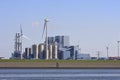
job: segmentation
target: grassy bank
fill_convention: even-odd
[[[0,68],[29,68],[27,69],[32,68],[34,69],[39,68],[53,68],[51,69],[55,68],[59,68],[74,69],[78,69],[76,68],[85,69],[120,69],[120,60],[0,60]]]

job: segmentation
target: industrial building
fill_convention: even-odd
[[[50,59],[54,60],[58,59],[65,60],[74,60],[81,59],[80,55],[78,55],[79,53],[79,46],[73,46],[75,45],[71,46],[70,44],[70,40],[69,36],[58,36],[60,35],[53,37],[48,37],[47,31],[48,27],[47,29],[47,23],[50,21],[46,18],[44,21],[44,25],[42,37],[44,36],[44,32],[46,32],[45,40],[44,43],[42,43],[38,45],[36,44],[32,45],[32,47],[30,48],[25,48],[24,54],[23,52],[22,54],[22,39],[23,35],[21,26],[20,24],[21,31],[20,29],[20,33],[16,33],[15,38],[15,44],[14,49],[15,47],[14,53],[12,55],[12,59],[39,59],[44,60],[42,59],[48,60],[52,60]],[[85,56],[81,55],[86,58],[82,58],[85,59],[86,59],[87,55],[86,56],[84,55]]]
[[[53,37],[48,37],[48,44],[52,44],[56,42],[58,46],[58,47],[62,47],[69,46],[69,36],[57,36]]]
[[[22,59],[22,40],[21,33],[16,33],[15,38],[14,49],[14,53],[12,53],[12,55],[11,59]]]
[[[77,60],[77,54],[79,54],[79,49],[78,48],[80,47],[76,46],[65,46],[67,47],[59,48],[59,53],[58,51],[59,58],[58,56],[59,59],[68,60]]]
[[[81,54],[77,54],[77,58],[75,59],[80,60],[91,60],[90,54],[80,53]]]
[[[12,59],[22,59],[20,58],[27,59],[33,59],[48,60],[57,60],[55,59],[64,60],[90,60],[90,55],[88,54],[80,54],[79,51],[79,46],[71,46],[69,42],[69,36],[62,36],[48,37],[48,43],[47,47],[46,46],[46,40],[45,42],[38,45],[36,44],[32,45],[31,48],[25,48],[25,50],[22,56],[21,57],[22,51],[22,44],[21,35],[20,33],[16,33],[15,40],[15,50],[13,54],[12,55]],[[47,50],[47,52],[46,54],[46,50]],[[48,49],[45,49],[47,48],[48,48]]]
[[[55,37],[48,37],[48,44],[53,44],[55,41]]]
[[[42,43],[38,45],[34,44],[33,46],[32,44],[31,53],[28,48],[25,49],[24,58],[27,59],[42,59],[40,60],[47,59],[52,60],[56,59],[63,60],[90,60],[90,55],[88,54],[80,54],[79,51],[79,46],[73,46],[75,45],[71,46],[69,44],[69,37],[67,36],[57,36],[53,37],[48,37],[48,51],[47,51],[48,53],[46,57],[46,43]]]
[[[59,60],[69,60],[71,58],[70,51],[64,51],[60,50],[58,54],[59,58],[58,56]]]
[[[69,46],[69,36],[55,36],[55,42],[57,42],[58,46],[58,47],[62,47]]]

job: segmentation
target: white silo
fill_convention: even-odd
[[[46,44],[45,44],[45,51],[44,52],[45,52],[45,58],[47,60],[49,59],[49,50],[48,50],[48,47],[46,47]],[[47,45],[48,46],[48,45]],[[47,48],[47,49],[46,49]]]
[[[44,52],[45,48],[44,44],[39,44],[38,49],[39,58],[42,59],[44,59]]]
[[[49,52],[49,59],[52,59],[52,55],[53,53],[52,49],[53,45],[51,43],[48,48]]]
[[[53,59],[58,59],[58,47],[55,43],[53,46]]]

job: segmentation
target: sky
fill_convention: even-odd
[[[48,36],[65,35],[69,36],[70,38],[70,44],[73,45],[79,45],[80,48],[82,53],[90,53],[92,57],[93,56],[97,56],[97,51],[100,51],[100,57],[105,56],[106,58],[106,46],[109,46],[109,56],[117,56],[117,41],[120,40],[120,0],[0,0],[0,56],[2,57],[9,58],[14,51],[14,45],[15,33],[20,32],[20,24],[22,25],[23,33],[25,36],[29,37],[29,39],[23,38],[23,44],[24,42],[23,48],[27,47],[31,47],[32,44],[38,44],[43,42],[44,40],[42,37],[42,33],[44,21],[45,17],[49,19],[48,26]]]

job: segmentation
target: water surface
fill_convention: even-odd
[[[120,69],[0,69],[0,80],[120,80]]]

